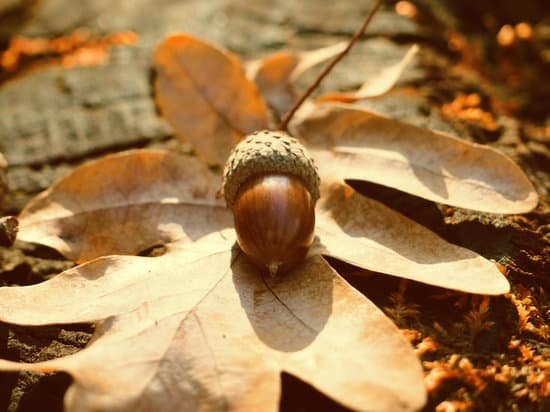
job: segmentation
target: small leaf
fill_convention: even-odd
[[[247,77],[253,81],[258,87],[262,96],[279,117],[283,115],[289,110],[296,98],[296,94],[291,83],[298,79],[304,72],[318,64],[323,62],[339,54],[346,46],[347,42],[341,42],[331,46],[309,51],[298,52],[290,51],[283,51],[271,54],[261,59],[249,62],[246,67]]]
[[[299,57],[298,63],[291,73],[290,80],[291,82],[295,81],[304,73],[311,68],[334,57],[344,51],[348,44],[347,40],[346,42],[340,42],[333,45],[313,50],[300,52],[298,55]]]
[[[156,101],[163,115],[175,130],[178,136],[189,141],[206,160],[209,164],[223,165],[233,145],[242,139],[244,135],[267,127],[267,109],[254,84],[246,78],[238,58],[226,51],[186,34],[168,36],[156,49],[153,60],[156,76],[155,85]]]
[[[209,170],[205,164],[196,158],[184,157],[158,150],[134,150],[105,157],[85,164],[77,168],[30,202],[20,214],[20,239],[43,244],[54,248],[73,261],[82,262],[107,254],[135,254],[156,244],[167,243],[180,239],[195,240],[213,231],[232,226],[232,215],[216,197],[216,190],[221,184],[220,177]]]
[[[509,292],[509,283],[494,264],[472,251],[449,243],[426,228],[394,211],[380,203],[356,193],[351,187],[335,183],[324,188],[317,209],[317,223],[316,232],[322,247],[321,253],[334,257],[362,268],[405,278],[428,284],[471,293],[495,295]]]
[[[341,181],[347,179],[365,180],[391,187],[440,203],[492,213],[519,213],[531,211],[539,201],[532,185],[521,169],[510,159],[495,149],[466,141],[443,133],[428,130],[379,115],[353,105],[327,103],[311,107],[301,111],[291,124],[292,133],[303,140],[316,162],[325,181]]]
[[[280,395],[280,376],[283,371],[293,374],[348,407],[368,411],[411,411],[419,409],[426,400],[421,367],[411,347],[391,321],[373,304],[350,286],[319,256],[312,256],[293,272],[275,279],[264,279],[236,249],[231,253],[232,238],[214,234],[182,249],[176,245],[160,258],[116,257],[102,258],[75,268],[39,285],[21,288],[0,288],[0,312],[4,321],[43,324],[98,319],[96,330],[88,346],[74,355],[36,364],[18,363],[0,360],[0,370],[65,371],[74,376],[74,383],[67,392],[65,406],[68,411],[135,410],[198,410],[273,411],[278,407]],[[41,299],[47,306],[36,312],[35,299]]]
[[[388,92],[397,82],[404,71],[418,52],[419,48],[417,45],[412,45],[400,61],[389,67],[382,70],[366,80],[360,88],[353,92],[328,93],[324,94],[317,98],[317,102],[338,101],[348,103],[352,103],[358,100],[380,96]]]

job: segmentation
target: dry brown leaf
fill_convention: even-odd
[[[429,230],[378,202],[360,195],[347,186],[335,183],[324,188],[316,213],[317,224],[316,232],[320,240],[321,253],[331,256],[365,269],[398,276],[420,282],[466,292],[493,295],[503,294],[509,292],[509,283],[492,262],[467,249],[448,243]]]
[[[280,117],[288,110],[297,97],[295,92],[289,81],[291,75],[299,60],[297,54],[291,51],[282,51],[270,55],[261,60],[250,62],[247,66],[247,77],[256,84],[262,96],[265,100],[270,108]]]
[[[155,83],[156,101],[162,113],[175,130],[177,135],[189,141],[209,164],[223,165],[233,145],[242,139],[244,135],[267,127],[267,109],[254,84],[246,78],[238,58],[232,54],[187,34],[179,34],[167,37],[156,49],[153,60],[156,76]]]
[[[308,107],[300,112],[291,124],[292,134],[302,139],[315,159],[325,182],[349,179],[365,180],[391,187],[434,201],[454,206],[495,213],[519,213],[531,211],[537,205],[538,197],[532,185],[521,169],[510,159],[495,149],[466,141],[443,133],[432,131],[381,116],[357,106],[333,103]]]
[[[318,64],[323,62],[339,54],[347,46],[346,42],[341,42],[331,46],[309,51],[298,52],[290,51],[282,51],[271,54],[261,59],[249,62],[246,67],[247,77],[257,85],[260,91],[262,96],[279,117],[284,115],[290,108],[297,97],[291,84],[300,77],[304,72]]]
[[[290,82],[296,81],[301,75],[311,68],[334,57],[343,51],[347,47],[348,41],[344,42],[340,42],[330,46],[312,50],[300,52],[298,54],[299,58],[299,62],[293,70],[289,78]]]
[[[177,155],[155,150],[136,150],[108,156],[88,163],[76,169],[31,201],[19,215],[20,227],[19,239],[38,242],[56,249],[72,260],[82,262],[108,254],[135,254],[156,244],[161,244],[180,239],[195,240],[220,228],[232,226],[232,216],[225,206],[216,196],[217,189],[221,184],[221,179],[198,159],[189,157],[183,158]]]
[[[168,253],[156,258],[112,256],[98,259],[70,270],[42,284],[19,288],[0,288],[0,320],[7,322],[34,325],[98,321],[93,338],[86,348],[71,356],[33,364],[24,364],[0,360],[0,370],[66,371],[75,378],[66,395],[65,404],[67,411],[201,410],[272,411],[278,410],[281,371],[291,373],[348,407],[367,411],[410,411],[419,409],[425,401],[421,367],[409,345],[395,326],[379,309],[345,282],[320,256],[310,256],[293,273],[274,279],[263,278],[237,249],[231,250],[234,239],[230,231],[215,233],[193,244],[172,244]],[[35,310],[37,301],[44,305],[40,311]]]
[[[419,47],[413,44],[405,54],[400,61],[382,70],[378,73],[366,80],[358,90],[351,92],[328,93],[320,96],[316,99],[318,102],[339,101],[339,102],[352,103],[362,99],[380,96],[388,92],[397,82],[407,67],[418,52]]]
[[[180,239],[182,243],[195,241],[208,234],[232,226],[232,216],[215,195],[220,179],[196,158],[183,157],[157,150],[135,150],[105,157],[79,167],[29,203],[20,216],[20,239],[53,247],[71,259],[81,262],[109,254],[133,254],[157,244],[167,243]],[[500,294],[508,292],[509,287],[506,279],[492,263],[471,251],[450,244],[425,228],[375,201],[354,193],[350,187],[337,182],[324,185],[322,197],[317,206],[317,232],[322,247],[315,252],[328,255],[367,269],[412,279],[426,283],[473,293]]]

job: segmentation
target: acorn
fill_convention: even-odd
[[[306,255],[314,239],[315,213],[315,204],[319,197],[320,179],[313,161],[307,154],[305,149],[296,139],[281,131],[262,130],[249,135],[235,147],[225,165],[223,180],[223,192],[227,205],[233,212],[237,241],[241,249],[259,268],[273,276],[287,271],[298,265]]]

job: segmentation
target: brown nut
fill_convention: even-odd
[[[304,148],[298,141],[282,131],[265,131],[254,133],[238,144],[225,165],[223,189],[227,204],[233,211],[238,243],[245,254],[258,266],[273,275],[292,269],[304,258],[313,241],[315,220],[314,211],[315,203],[319,197],[319,177],[312,159],[308,157]]]

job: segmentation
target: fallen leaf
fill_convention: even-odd
[[[291,82],[295,81],[304,73],[311,68],[334,57],[344,51],[347,46],[348,42],[340,42],[333,45],[317,49],[298,53],[299,57],[299,62],[293,70],[289,78]]]
[[[5,322],[35,325],[99,321],[89,346],[74,355],[41,363],[25,364],[0,360],[0,370],[65,371],[74,376],[74,383],[67,392],[64,405],[68,411],[115,410],[202,410],[269,411],[278,409],[281,371],[291,373],[351,409],[375,411],[407,411],[419,409],[425,401],[421,367],[410,347],[399,331],[379,309],[345,282],[320,256],[310,256],[293,273],[274,279],[263,278],[233,246],[234,237],[231,232],[217,232],[190,245],[170,244],[168,253],[158,258],[112,256],[98,259],[69,270],[42,284],[17,288],[0,288],[0,319]],[[36,310],[36,301],[44,302],[41,311]]]
[[[391,187],[433,201],[454,206],[494,213],[521,213],[530,211],[537,206],[538,197],[532,185],[521,169],[510,159],[498,151],[490,147],[468,142],[444,133],[429,130],[388,118],[356,106],[336,103],[326,103],[301,110],[290,125],[293,134],[302,139],[319,167],[321,176],[326,182],[352,179],[369,181]]]
[[[77,262],[83,262],[108,254],[135,254],[154,245],[168,243],[179,239],[196,240],[216,229],[232,226],[232,216],[223,203],[215,197],[222,180],[197,158],[182,157],[159,150],[136,150],[107,156],[77,168],[34,199],[24,208],[19,217],[20,227],[19,240],[36,241],[56,249],[68,258]]]
[[[72,260],[82,262],[110,254],[134,254],[156,245],[175,241],[192,242],[212,232],[232,227],[232,215],[215,196],[221,179],[196,158],[183,157],[158,150],[134,150],[104,157],[77,168],[29,203],[19,216],[20,226],[19,239],[46,245],[54,248]],[[449,243],[422,226],[375,201],[359,195],[342,182],[326,183],[317,206],[317,233],[321,247],[316,252],[334,257],[357,266],[430,284],[473,293],[500,294],[508,292],[509,283],[494,264],[473,252]]]
[[[223,165],[234,144],[238,142],[247,134],[267,127],[267,107],[258,92],[254,84],[247,79],[238,58],[232,54],[187,34],[180,34],[167,37],[156,49],[153,60],[154,68],[156,72],[155,93],[157,103],[162,113],[175,130],[176,134],[193,145],[201,156],[211,165]]]
[[[294,89],[289,81],[293,70],[296,66],[299,60],[298,55],[291,51],[282,51],[270,55],[263,59],[251,62],[247,66],[247,77],[256,84],[262,96],[268,105],[278,117],[281,117],[291,106],[297,97]]]
[[[382,70],[373,76],[366,80],[358,90],[351,92],[327,93],[322,95],[317,98],[317,102],[321,102],[336,101],[348,103],[352,103],[362,99],[380,96],[386,93],[393,88],[401,76],[418,52],[419,47],[413,44],[405,54],[400,61]]]
[[[292,84],[295,81],[306,71],[316,65],[332,58],[344,50],[347,44],[346,42],[341,42],[331,46],[309,51],[296,52],[294,51],[282,51],[271,54],[263,58],[249,62],[246,67],[247,77],[257,85],[261,94],[271,109],[273,109],[276,115],[280,117],[288,111],[297,97]]]
[[[492,262],[467,249],[448,243],[431,231],[376,201],[365,197],[355,192],[351,188],[335,183],[324,189],[317,207],[316,219],[317,223],[316,232],[322,245],[322,253],[362,268],[405,278],[428,284],[466,292],[493,295],[503,294],[509,292],[509,283]]]

